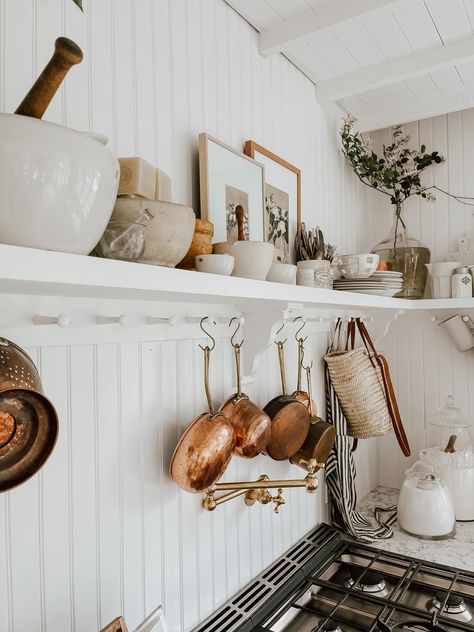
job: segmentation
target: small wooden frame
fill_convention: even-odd
[[[276,164],[276,170],[280,167],[285,170],[296,176],[296,186],[293,190],[296,197],[294,204],[290,204],[289,213],[289,238],[290,262],[293,262],[293,250],[294,238],[301,225],[301,170],[267,149],[252,140],[246,140],[244,151],[246,155],[264,164],[265,170],[265,181],[266,187],[268,186],[280,189],[290,197],[290,191],[284,187],[284,170],[278,174],[274,173]],[[264,214],[266,212],[264,207]]]
[[[128,632],[128,629],[126,625],[125,621],[123,617],[117,617],[103,628],[102,628],[100,632]]]

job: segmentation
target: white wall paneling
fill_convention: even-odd
[[[24,321],[35,313],[54,315],[41,298],[23,297],[21,321],[15,327],[2,320],[3,329],[27,345],[41,368],[45,389],[59,408],[61,432],[57,448],[42,472],[17,490],[0,496],[0,619],[5,632],[91,632],[123,612],[131,629],[160,601],[172,630],[188,630],[325,516],[323,488],[314,498],[297,489],[285,493],[288,503],[277,517],[269,507],[248,509],[237,500],[209,515],[200,509],[200,498],[180,492],[166,474],[172,450],[181,431],[204,407],[201,356],[197,348],[196,329],[177,332],[175,338],[164,340],[159,325],[137,331],[106,326],[89,337],[77,329],[77,338],[48,326],[40,335]],[[198,209],[197,134],[204,130],[238,148],[252,138],[302,169],[302,215],[310,225],[320,224],[331,242],[337,243],[343,252],[357,251],[365,236],[366,196],[344,165],[338,146],[339,110],[331,105],[321,109],[315,101],[314,85],[281,55],[266,59],[258,54],[257,33],[222,0],[85,0],[83,15],[71,0],[0,0],[0,103],[3,111],[13,111],[51,55],[55,38],[62,34],[77,40],[86,55],[83,63],[73,69],[45,115],[45,119],[79,129],[105,133],[119,156],[138,154],[171,175],[173,201]],[[301,474],[295,467],[274,463],[263,457],[250,462],[234,460],[227,476],[254,479],[262,472],[281,477]],[[213,382],[216,401],[228,393],[234,376],[230,348],[219,343],[213,361]],[[279,390],[274,350],[268,350],[251,393],[262,404]],[[310,336],[311,355],[320,360],[328,339],[323,331]],[[319,407],[323,407],[321,364],[315,374]],[[116,301],[106,315],[127,314],[127,303]],[[294,378],[294,358],[289,358],[290,384]],[[366,486],[371,477],[362,470],[361,481]]]

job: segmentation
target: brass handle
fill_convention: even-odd
[[[237,397],[240,398],[242,397],[241,382],[241,377],[240,354],[240,350],[241,344],[239,345],[235,344],[234,347],[235,358],[236,368],[237,392]]]
[[[70,39],[63,37],[59,37],[55,43],[55,50],[50,60],[16,110],[15,114],[23,115],[41,119],[43,115],[70,68],[74,65],[79,63],[83,60],[83,55],[82,51],[78,45]]]
[[[280,371],[281,384],[283,397],[287,395],[287,390],[285,370],[284,349],[284,343],[280,341],[277,342]]]
[[[304,342],[303,338],[298,338],[298,356],[297,379],[297,384],[296,391],[301,393],[302,375],[302,366],[304,354]]]
[[[311,367],[305,367],[307,382],[307,388],[309,400],[309,405],[310,411],[309,409],[311,419],[311,423],[315,423],[318,419],[317,418],[317,411],[314,404],[312,397],[311,380]]]
[[[275,505],[274,509],[274,513],[279,513],[279,509],[281,504],[282,505],[286,503],[282,495],[283,490],[281,489],[283,488],[279,488],[276,496],[272,497],[272,501]]]
[[[216,412],[213,405],[209,384],[209,371],[210,349],[207,345],[204,349],[204,379],[206,396],[210,413],[211,416],[215,416]]]

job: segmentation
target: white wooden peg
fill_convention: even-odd
[[[127,316],[122,314],[122,315],[114,317],[112,316],[106,316],[100,315],[96,316],[95,320],[96,324],[119,324],[123,326],[130,324],[130,318]]]
[[[70,326],[72,323],[71,319],[65,314],[61,314],[57,317],[40,315],[36,313],[33,317],[33,323],[36,325],[46,325],[55,324],[62,328]]]

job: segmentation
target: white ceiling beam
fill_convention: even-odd
[[[287,20],[280,25],[270,28],[264,28],[259,35],[259,51],[266,56],[276,52],[281,52],[285,45],[299,40],[320,30],[332,27],[347,20],[357,17],[374,10],[391,5],[396,4],[399,0],[327,0],[310,13],[303,13]]]
[[[413,104],[403,106],[403,104],[393,108],[384,108],[376,113],[360,114],[358,118],[357,128],[362,132],[372,131],[410,122],[447,114],[447,113],[459,111],[474,107],[474,91],[470,91],[453,96],[440,97],[436,99],[423,100]]]
[[[338,100],[409,79],[418,76],[474,60],[474,37],[470,36],[444,45],[417,53],[413,53],[388,62],[383,62],[350,74],[320,82],[316,91],[318,102],[323,103]]]

